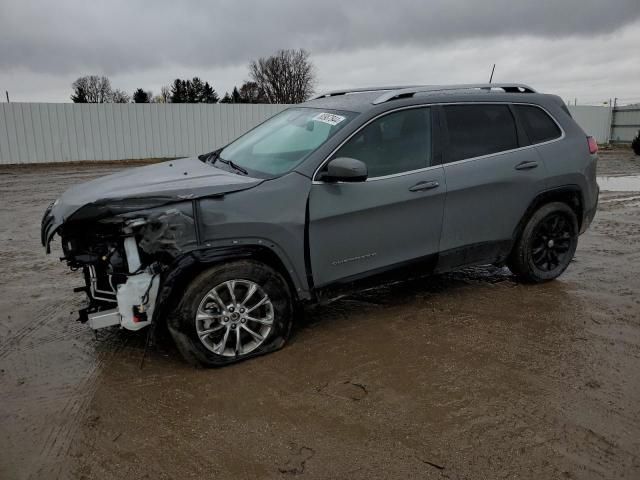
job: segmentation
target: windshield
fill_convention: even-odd
[[[220,152],[219,158],[249,171],[268,176],[277,176],[289,171],[298,165],[311,153],[319,147],[349,122],[357,114],[352,112],[306,108],[292,108],[284,111],[268,120],[230,144]]]

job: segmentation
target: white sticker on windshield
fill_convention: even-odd
[[[340,123],[346,119],[346,117],[338,115],[324,112],[326,113],[320,113],[314,116],[312,120],[319,121],[334,126]]]

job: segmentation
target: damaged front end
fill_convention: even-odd
[[[80,312],[80,320],[95,328],[118,325],[131,330],[137,330],[153,322],[158,292],[163,286],[161,280],[178,256],[197,248],[199,230],[195,219],[199,198],[221,198],[226,194],[251,188],[261,183],[261,179],[238,175],[215,167],[198,158],[185,158],[122,171],[72,187],[46,209],[42,222],[41,236],[43,245],[49,254],[51,241],[56,234],[60,235],[64,255],[62,259],[74,270],[82,270],[86,285],[76,290],[86,291],[90,304]]]
[[[163,207],[118,214],[114,216],[104,216],[105,209],[92,205],[80,210],[55,230],[60,234],[64,260],[72,270],[81,270],[86,284],[75,290],[86,292],[89,302],[88,306],[80,310],[79,321],[88,323],[93,330],[111,326],[120,326],[129,330],[138,330],[152,323],[161,276],[182,250],[195,241],[193,219],[190,212],[191,202]],[[50,208],[43,219],[43,242],[48,249],[50,240],[47,227],[52,221]],[[102,211],[103,218],[94,215]]]

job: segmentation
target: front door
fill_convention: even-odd
[[[431,108],[422,107],[401,110],[387,114],[371,122],[350,138],[331,158],[348,157],[363,161],[368,167],[368,181],[356,183],[326,183],[314,179],[309,200],[309,244],[311,268],[315,287],[321,287],[331,283],[376,272],[438,253],[446,188],[443,167],[432,165]]]

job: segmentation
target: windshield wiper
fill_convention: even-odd
[[[200,160],[211,165],[213,165],[218,161],[225,164],[230,166],[233,169],[243,174],[244,175],[248,175],[248,171],[242,167],[234,163],[230,160],[226,160],[220,157],[221,150],[223,149],[219,149],[212,152],[205,154],[199,156]]]
[[[235,170],[245,175],[248,175],[248,171],[238,165],[234,163],[230,160],[226,160],[219,157],[217,157],[216,160],[221,162],[231,167]]]
[[[219,156],[221,149],[219,149],[205,154],[199,155],[198,158],[205,163],[209,163],[213,165]]]

